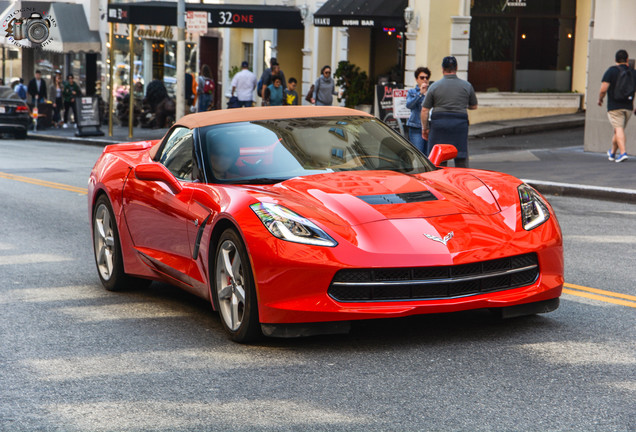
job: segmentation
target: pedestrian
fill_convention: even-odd
[[[27,87],[24,83],[24,82],[23,78],[19,78],[19,83],[15,86],[14,90],[15,92],[20,98],[21,99],[26,102],[28,94]]]
[[[421,115],[422,103],[426,95],[428,89],[431,72],[427,67],[418,67],[414,73],[416,81],[416,86],[408,90],[406,102],[406,106],[411,112],[410,116],[406,123],[408,130],[408,138],[415,147],[423,153],[427,153],[427,141],[422,136],[422,130]]]
[[[264,93],[266,88],[273,83],[272,78],[275,75],[279,76],[281,80],[283,87],[287,86],[286,85],[286,81],[284,73],[281,69],[276,57],[272,57],[270,60],[270,67],[264,70],[257,85],[257,92],[260,97],[264,98]]]
[[[299,105],[299,101],[298,94],[296,91],[297,84],[297,80],[293,77],[291,77],[288,82],[287,88],[284,91],[284,105]]]
[[[198,112],[204,112],[210,110],[213,99],[215,86],[209,66],[205,64],[201,67],[201,71],[197,81],[198,110]]]
[[[231,82],[231,96],[234,96],[236,91],[236,96],[238,100],[238,107],[253,107],[253,93],[257,85],[257,77],[253,72],[249,70],[249,65],[247,61],[243,61],[241,65],[241,71],[235,74]]]
[[[42,78],[40,70],[35,70],[35,78],[31,79],[28,85],[28,92],[31,96],[32,104],[35,108],[40,104],[45,102],[47,97],[46,81]]]
[[[73,74],[68,74],[67,79],[64,83],[63,93],[62,94],[64,105],[64,121],[63,128],[68,128],[69,120],[69,114],[72,110],[75,124],[77,128],[77,122],[76,97],[81,97],[82,94],[79,86],[74,80]]]
[[[58,74],[56,70],[54,81],[51,85],[49,91],[50,94],[53,99],[53,109],[52,126],[58,128],[61,124],[61,114],[63,106],[63,98],[64,84],[62,80],[61,73]]]
[[[274,75],[272,78],[273,83],[268,86],[265,90],[264,98],[264,102],[265,106],[279,106],[283,105],[283,91],[282,80],[280,76]]]
[[[626,148],[625,128],[634,109],[633,101],[634,97],[636,78],[636,72],[628,66],[628,53],[623,49],[616,51],[615,58],[616,65],[609,67],[603,75],[599,96],[598,105],[602,106],[605,95],[608,95],[607,107],[609,120],[614,130],[611,148],[607,153],[610,161],[622,162],[628,159]]]
[[[331,76],[331,68],[329,65],[325,65],[321,70],[321,75],[316,80],[314,84],[314,93],[311,102],[317,106],[331,106],[333,103],[333,96],[337,94],[335,90],[335,82]]]
[[[187,106],[186,113],[193,112],[192,109],[193,108],[195,99],[194,86],[193,84],[194,78],[190,70],[187,70],[185,76],[185,103]]]
[[[467,109],[475,110],[478,104],[474,89],[471,84],[457,77],[457,59],[452,56],[446,56],[442,62],[442,68],[443,78],[435,82],[429,87],[425,98],[422,104],[421,116],[422,130],[422,138],[428,141],[427,148],[427,156],[431,151],[433,146],[442,143],[455,145],[459,153],[455,159],[455,166],[468,168],[469,164],[468,149],[468,120]],[[429,111],[433,110],[429,123]]]

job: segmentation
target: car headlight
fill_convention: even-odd
[[[548,207],[536,190],[527,184],[523,184],[518,187],[521,209],[521,216],[523,228],[529,231],[537,227],[545,222],[549,219],[550,215]]]
[[[249,206],[251,208],[271,234],[280,239],[293,242],[321,246],[333,247],[337,245],[337,242],[321,229],[307,219],[284,207],[276,204],[268,203],[256,203]]]

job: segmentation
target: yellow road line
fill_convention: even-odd
[[[87,194],[87,189],[53,182],[26,177],[0,172],[0,178],[3,178],[46,187],[78,193],[83,194]]]
[[[564,286],[563,293],[604,302],[630,307],[636,308],[636,296],[612,292],[588,287],[565,283]]]
[[[602,290],[568,283],[564,283],[565,287],[574,289],[603,295],[613,297],[634,301],[636,302],[636,296],[629,295],[625,294]]]

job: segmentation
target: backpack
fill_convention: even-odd
[[[257,86],[257,95],[260,97],[262,97],[263,78],[262,78],[258,81]]]
[[[629,101],[633,100],[633,97],[636,90],[636,85],[634,82],[633,72],[631,68],[628,67],[624,68],[619,67],[619,73],[618,77],[614,86],[613,95],[615,100],[620,101]]]
[[[20,98],[26,101],[27,95],[26,85],[22,84],[18,84],[17,93]]]
[[[212,79],[208,78],[204,78],[204,82],[203,91],[204,94],[212,94],[214,91],[214,83]]]

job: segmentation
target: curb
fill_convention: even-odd
[[[506,125],[494,123],[490,124],[479,124],[475,125],[475,129],[483,129],[485,130],[472,132],[469,130],[469,138],[480,138],[497,137],[509,135],[517,135],[556,130],[583,127],[585,124],[585,118],[579,118],[565,119],[542,123],[534,123],[520,122],[515,125],[514,121]]]
[[[523,179],[523,181],[529,184],[543,194],[561,196],[566,196],[582,198],[595,199],[618,202],[623,202],[632,204],[636,204],[636,190],[606,187],[601,187],[575,184],[561,183],[527,179]]]

